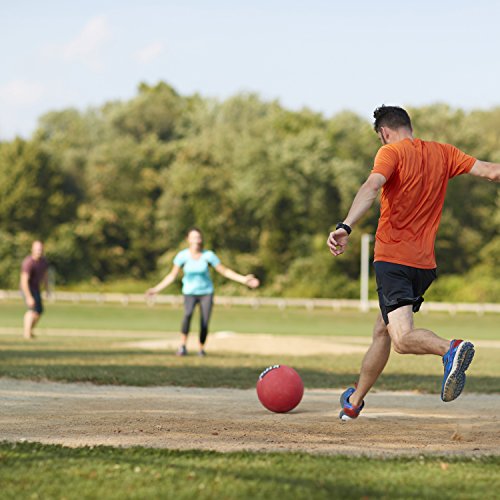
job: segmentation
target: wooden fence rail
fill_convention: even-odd
[[[373,310],[378,309],[378,302],[371,300],[367,302],[353,299],[317,299],[295,298],[250,297],[232,296],[217,296],[215,298],[216,304],[227,306],[248,306],[256,308],[263,306],[276,307],[281,310],[288,308],[325,309],[340,310],[344,309]],[[146,303],[151,306],[158,304],[180,305],[184,302],[182,295],[158,295],[154,297],[147,297],[141,294],[104,293],[67,292],[53,292],[47,300],[52,303],[57,302],[87,303],[91,302],[98,303],[142,304]],[[463,312],[471,312],[480,315],[487,313],[500,313],[500,303],[460,303],[424,302],[422,309],[423,313],[436,311],[447,312],[452,315]],[[7,290],[0,290],[0,300],[21,300],[22,296],[19,291]]]

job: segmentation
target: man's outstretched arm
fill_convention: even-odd
[[[372,205],[378,194],[378,192],[386,182],[386,178],[381,174],[377,173],[372,173],[360,188],[354,199],[354,200],[344,223],[352,227],[356,224],[369,209]]]
[[[479,160],[476,161],[469,173],[472,175],[487,179],[487,180],[495,182],[500,182],[500,164],[496,163],[492,163]]]
[[[351,227],[357,223],[372,205],[377,196],[378,192],[385,183],[387,179],[381,174],[373,172],[359,190],[355,197],[348,214],[344,221],[344,223]],[[327,243],[331,253],[335,256],[343,254],[347,245],[348,237],[347,232],[342,228],[330,233]]]

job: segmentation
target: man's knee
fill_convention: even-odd
[[[394,350],[399,354],[407,354],[411,353],[407,342],[406,341],[406,335],[413,330],[410,325],[402,326],[404,325],[392,326],[390,323],[388,329]]]
[[[410,354],[411,352],[406,345],[404,335],[399,335],[401,336],[395,336],[391,337],[392,339],[392,344],[395,352],[399,354]]]
[[[413,331],[413,325],[407,325],[403,326],[399,324],[400,328],[394,328],[389,325],[389,330],[394,350],[399,354],[412,354],[413,351],[407,340],[407,336]]]
[[[406,341],[406,335],[414,329],[413,318],[413,314],[411,306],[403,306],[388,313],[389,319],[388,330],[391,337],[394,349],[397,353],[404,354],[410,353],[410,351]]]
[[[374,326],[372,336],[372,343],[378,343],[376,344],[385,343],[389,343],[390,345],[391,339],[387,327],[383,319],[381,313],[377,319]]]
[[[389,337],[389,333],[387,327],[384,322],[383,320],[381,321],[377,321],[374,327],[373,332],[373,338],[375,339]]]

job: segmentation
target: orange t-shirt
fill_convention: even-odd
[[[417,139],[405,139],[396,143],[382,146],[376,155],[372,172],[381,174],[388,180],[382,188],[381,201],[381,213],[376,234],[375,251],[375,261],[385,261],[425,269],[432,269],[436,267],[434,244],[442,212],[448,180],[453,177],[470,172],[476,160],[451,145],[424,141]]]

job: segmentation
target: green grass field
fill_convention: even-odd
[[[362,313],[350,310],[337,311],[318,309],[310,311],[302,309],[289,308],[282,311],[274,307],[262,307],[255,309],[248,307],[234,307],[216,306],[211,323],[211,331],[234,331],[244,333],[264,333],[295,335],[315,335],[370,336],[376,312]],[[49,303],[40,326],[44,328],[115,330],[122,330],[142,332],[149,331],[178,331],[182,316],[182,307],[163,306],[87,304]],[[416,314],[416,326],[429,327],[444,337],[479,339],[500,339],[500,316],[496,314],[488,314],[480,317],[475,314],[460,314],[453,316],[444,313]],[[0,327],[21,327],[25,307],[19,302],[1,302],[0,307]],[[196,316],[192,325],[195,332],[198,322]]]
[[[470,459],[425,457],[389,459],[358,458],[339,456],[317,456],[293,453],[238,453],[224,454],[212,452],[157,450],[140,448],[116,449],[105,447],[72,449],[63,447],[23,443],[14,445],[0,443],[0,483],[2,487],[1,499],[40,498],[91,499],[98,498],[114,499],[125,498],[208,499],[256,499],[260,498],[321,499],[343,498],[354,499],[392,498],[494,499],[500,487],[500,457]]]
[[[483,499],[494,498],[500,487],[500,457],[471,458],[427,457],[384,459],[283,453],[229,453],[100,447],[75,449],[30,443],[0,443],[0,490],[2,499],[37,498],[162,498],[189,499],[236,498],[240,499],[280,497],[288,499],[343,498],[402,498]],[[0,328],[19,328],[18,333],[0,334],[0,377],[40,380],[83,381],[99,384],[170,385],[249,388],[254,386],[261,370],[271,364],[279,363],[293,365],[303,377],[306,388],[337,388],[352,384],[356,377],[363,354],[304,356],[268,356],[210,352],[207,358],[178,358],[171,352],[127,348],[122,344],[138,339],[162,338],[162,332],[177,331],[182,312],[179,307],[49,304],[41,324],[42,332],[35,341],[27,342],[19,337],[24,307],[19,303],[1,303],[0,308]],[[374,315],[350,311],[254,309],[239,307],[228,308],[218,307],[213,315],[212,330],[285,335],[370,336]],[[440,392],[442,363],[438,357],[403,356],[394,354],[376,386],[378,390],[416,390],[433,393]],[[499,316],[429,314],[418,316],[418,325],[432,328],[445,337],[465,337],[475,340],[498,338]],[[500,389],[500,368],[497,349],[479,349],[468,378],[467,391],[494,393]],[[126,331],[124,337],[99,335],[99,331]],[[80,330],[84,334],[60,335],[63,329]]]
[[[260,372],[267,366],[278,363],[292,365],[299,371],[307,388],[345,387],[356,380],[362,354],[307,356],[270,356],[211,352],[205,360],[195,357],[179,358],[172,355],[172,351],[150,350],[126,347],[123,343],[152,337],[143,331],[153,332],[154,338],[161,338],[161,330],[176,331],[182,312],[178,308],[108,305],[78,305],[56,304],[49,307],[41,325],[45,330],[36,341],[28,342],[13,334],[0,336],[0,376],[41,380],[45,379],[70,382],[83,381],[99,384],[152,385],[178,385],[204,387],[221,387],[248,388],[253,387]],[[219,308],[214,313],[213,329],[252,333],[268,332],[272,334],[369,336],[374,315],[348,311],[337,312],[320,310],[310,311],[295,309],[282,312],[277,309]],[[387,367],[376,386],[378,390],[414,390],[433,393],[439,392],[441,380],[441,360],[432,356],[404,356],[393,354]],[[446,330],[455,337],[466,336],[472,339],[494,339],[497,316],[462,315],[453,317],[442,315],[429,315],[421,318],[425,323],[436,327],[437,331]],[[498,391],[500,378],[497,349],[478,351],[467,387],[469,391],[490,393]],[[2,327],[18,326],[24,310],[20,304],[3,304],[0,309]],[[83,336],[56,336],[57,330],[63,328],[78,330],[126,330],[128,334],[127,338],[101,336],[97,333]]]

